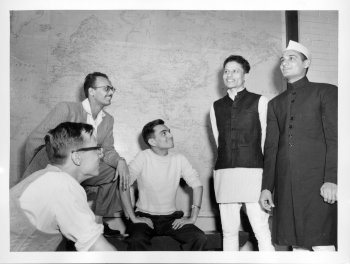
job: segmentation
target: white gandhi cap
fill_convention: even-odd
[[[305,55],[307,59],[311,60],[311,55],[309,51],[306,47],[299,43],[294,41],[290,40],[287,47],[284,51],[288,50],[292,50],[297,51]]]

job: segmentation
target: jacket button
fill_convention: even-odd
[[[294,98],[292,101],[291,99],[291,103],[294,103],[295,102]]]
[[[292,129],[294,127],[291,125],[289,125],[289,128]]]

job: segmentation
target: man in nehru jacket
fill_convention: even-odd
[[[103,149],[99,146],[93,133],[93,126],[81,123],[64,122],[48,132],[44,139],[45,145],[44,150],[46,151],[49,163],[44,169],[35,172],[10,189],[10,251],[55,251],[62,240],[62,235],[73,242],[77,251],[110,251],[117,250],[103,236],[103,225],[96,223],[94,214],[88,204],[86,194],[80,183],[89,178],[98,177],[100,161],[103,155]]]
[[[194,225],[197,219],[201,205],[202,199],[203,187],[198,174],[192,167],[188,160],[183,155],[176,153],[169,153],[169,149],[174,147],[173,137],[169,128],[165,125],[163,120],[158,119],[146,124],[142,131],[143,140],[150,148],[140,152],[136,156],[129,165],[130,173],[130,183],[137,181],[139,196],[136,205],[136,210],[134,211],[131,205],[130,195],[129,191],[121,191],[121,198],[130,221],[125,232],[129,234],[128,243],[128,250],[151,250],[151,238],[156,235],[165,235],[170,236],[180,243],[182,250],[203,250],[206,244],[206,237],[203,231]],[[182,177],[193,190],[193,201],[191,213],[190,217],[184,217],[184,213],[176,209],[176,194],[180,181]]]
[[[287,90],[270,101],[268,107],[267,128],[262,189],[260,200],[261,205],[268,211],[275,207],[273,214],[273,239],[277,245],[292,246],[294,250],[323,250],[334,251],[337,243],[337,87],[331,84],[310,82],[306,76],[311,62],[311,58],[309,50],[298,42],[290,41],[288,46],[283,52],[280,62],[280,69],[287,82]],[[274,202],[271,196],[274,192]]]
[[[92,209],[97,216],[97,221],[102,222],[102,216],[113,217],[115,213],[121,211],[121,204],[119,196],[117,177],[120,176],[120,183],[125,189],[128,184],[129,173],[127,165],[124,159],[115,151],[113,132],[114,118],[103,109],[111,103],[112,97],[116,90],[112,85],[107,75],[99,72],[94,72],[87,75],[84,82],[83,88],[86,99],[81,102],[62,102],[56,105],[51,112],[49,112],[41,123],[32,131],[27,140],[25,148],[25,170],[23,178],[38,170],[45,168],[49,161],[44,147],[44,137],[47,132],[55,127],[62,122],[78,122],[91,124],[94,129],[94,134],[97,140],[97,143],[103,147],[104,155],[99,168],[99,176],[87,180],[81,183],[88,195],[88,200],[92,202]],[[111,236],[120,234],[119,230],[111,230],[106,223],[104,236]]]
[[[213,103],[210,112],[210,117],[213,133],[218,150],[218,155],[214,170],[214,184],[216,200],[219,204],[221,222],[223,234],[223,251],[239,251],[240,210],[244,203],[246,212],[258,243],[259,251],[275,251],[271,241],[271,234],[268,223],[269,215],[259,204],[259,197],[261,188],[263,161],[263,148],[266,128],[267,98],[250,92],[245,88],[245,82],[250,71],[250,63],[240,55],[231,55],[224,60],[223,67],[223,80],[227,90],[227,95]]]

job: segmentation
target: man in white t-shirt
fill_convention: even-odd
[[[94,214],[87,203],[87,195],[80,183],[87,179],[98,176],[99,172],[99,164],[103,154],[102,147],[97,145],[92,126],[88,124],[65,122],[50,130],[45,137],[45,145],[50,164],[44,169],[35,172],[10,189],[10,229],[11,251],[55,251],[62,239],[62,235],[75,243],[75,248],[79,251],[109,251],[116,250],[103,236],[103,225],[96,223]]]
[[[151,250],[151,237],[158,235],[165,235],[170,236],[181,243],[182,250],[203,250],[206,243],[206,237],[203,231],[194,225],[197,219],[201,205],[203,189],[198,173],[194,170],[189,162],[183,155],[179,154],[169,153],[169,149],[174,147],[173,137],[168,127],[164,125],[164,120],[158,119],[145,125],[142,131],[142,135],[145,142],[150,148],[139,153],[129,165],[130,177],[130,184],[137,182],[139,196],[136,205],[135,212],[132,207],[129,190],[125,191],[121,190],[121,198],[130,221],[125,232],[129,234],[128,243],[128,250]],[[176,193],[182,177],[193,190],[193,201],[191,213],[190,217],[184,217],[184,213],[176,209]]]

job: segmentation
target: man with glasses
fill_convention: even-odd
[[[122,210],[119,195],[117,179],[118,175],[120,176],[120,183],[125,190],[128,183],[129,173],[127,165],[125,161],[116,151],[114,147],[113,128],[114,118],[102,109],[110,104],[115,90],[106,74],[95,72],[86,76],[83,88],[86,99],[81,102],[62,102],[56,105],[54,108],[34,130],[28,137],[25,148],[25,170],[23,178],[38,170],[45,168],[49,162],[44,147],[44,137],[48,130],[52,129],[62,122],[76,122],[87,123],[93,126],[94,130],[93,132],[98,142],[104,149],[104,155],[100,167],[99,176],[87,180],[81,183],[88,195],[88,200],[92,202],[92,209],[97,216],[97,221],[101,222],[103,216],[109,217],[113,217],[115,213]],[[119,235],[119,231],[110,229],[105,223],[105,236],[110,236]]]
[[[94,129],[92,125],[80,123],[65,122],[50,130],[45,137],[45,149],[50,163],[43,169],[33,173],[10,190],[10,251],[55,251],[62,239],[62,235],[74,242],[77,251],[111,251],[116,250],[102,235],[104,225],[96,223],[95,216],[88,205],[86,194],[80,183],[90,178],[98,177],[100,160],[103,156],[103,149],[97,145],[96,139],[93,133]]]

